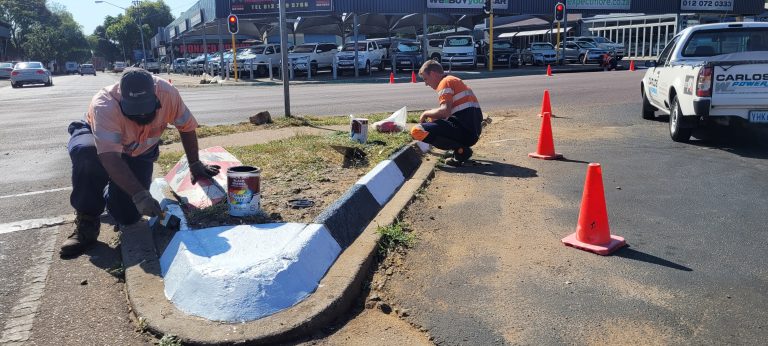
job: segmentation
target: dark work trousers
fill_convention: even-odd
[[[90,215],[99,215],[103,212],[105,207],[118,224],[125,225],[133,224],[141,218],[130,196],[114,183],[110,181],[109,175],[103,167],[98,157],[93,135],[89,125],[83,121],[70,123],[68,130],[71,136],[68,145],[68,150],[72,163],[72,182],[73,190],[70,197],[71,204],[76,211]],[[148,190],[150,185],[153,171],[153,163],[159,157],[159,147],[155,146],[154,148],[139,156],[133,157],[123,154],[122,158],[138,180]]]
[[[461,116],[470,118],[463,121],[459,120],[455,115],[448,118],[420,124],[412,130],[413,137],[427,143],[431,144],[440,149],[447,150],[454,150],[463,147],[470,147],[478,141],[481,130],[482,112],[477,108],[471,108],[461,112]]]

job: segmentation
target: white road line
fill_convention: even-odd
[[[25,271],[23,277],[28,279],[24,282],[21,292],[25,293],[16,303],[11,310],[8,318],[0,336],[0,344],[5,345],[22,345],[29,339],[33,325],[34,320],[41,302],[45,287],[46,279],[53,257],[55,244],[58,238],[59,227],[54,227],[53,234],[45,236],[42,244],[39,244],[42,250],[36,257],[32,258],[34,265]]]
[[[74,215],[65,215],[51,218],[37,219],[26,220],[15,222],[10,223],[0,224],[0,234],[10,233],[14,232],[46,227],[54,226],[64,224],[62,223],[70,222],[74,220]]]
[[[59,188],[47,190],[29,192],[25,193],[12,195],[0,196],[0,199],[10,198],[21,197],[40,194],[55,192],[71,190],[73,188],[71,187],[65,187],[63,188]]]

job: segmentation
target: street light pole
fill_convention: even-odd
[[[146,59],[146,52],[143,31],[138,21],[133,21],[139,30],[140,35],[141,39],[142,49],[142,60]],[[97,4],[101,3],[105,3],[124,10],[127,11],[127,8],[122,7],[114,4],[108,1],[102,0],[95,0],[94,2]]]

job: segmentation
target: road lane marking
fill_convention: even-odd
[[[0,196],[0,199],[11,198],[28,196],[47,193],[63,191],[72,190],[72,187],[66,187],[62,188],[59,188],[46,190],[30,192],[12,195],[10,195]]]
[[[11,311],[0,336],[0,344],[5,345],[23,345],[30,337],[35,317],[41,304],[44,292],[46,280],[53,257],[55,244],[58,238],[59,228],[57,225],[53,230],[53,234],[46,234],[42,244],[38,244],[42,250],[36,257],[32,258],[32,262],[36,264],[26,270],[23,277],[28,279],[23,284],[20,292],[26,293],[16,302]]]
[[[0,234],[10,233],[20,231],[60,225],[64,223],[74,221],[74,215],[65,215],[51,218],[25,220],[11,223],[0,224]]]

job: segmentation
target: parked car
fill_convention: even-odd
[[[261,44],[250,47],[242,53],[244,54],[238,53],[238,70],[243,71],[250,70],[250,64],[254,64],[253,68],[256,74],[262,76],[268,76],[268,65],[271,60],[272,69],[277,69],[280,67],[281,55],[280,44]]]
[[[602,61],[604,55],[608,53],[608,50],[601,49],[591,43],[583,41],[568,41],[564,43],[565,51],[565,57],[566,61],[577,62],[584,64],[592,62],[599,63]],[[559,51],[561,51],[561,46],[559,45],[555,48]]]
[[[428,39],[428,49],[427,54],[430,59],[440,62],[442,58],[442,51],[444,39]]]
[[[318,69],[332,67],[333,62],[338,49],[335,43],[304,43],[306,44],[297,45],[288,56],[288,58],[294,70],[301,71],[306,71],[311,68],[312,75],[316,75]]]
[[[122,61],[116,61],[114,64],[113,68],[113,72],[123,72],[126,66],[126,63]]]
[[[445,38],[442,50],[442,65],[455,67],[458,66],[467,66],[476,69],[477,67],[477,57],[476,50],[478,46],[475,42],[473,37],[468,35],[460,35],[456,36],[449,36]]]
[[[500,39],[498,40],[494,40],[493,44],[494,62],[494,67],[519,67],[519,51],[511,40],[506,40]],[[490,50],[489,49],[490,45],[484,45],[483,53],[486,62],[489,61]]]
[[[357,50],[354,41],[345,44],[340,52],[336,53],[335,58],[339,73],[343,74],[344,71],[357,69],[362,70],[367,74],[371,74],[372,70],[372,66],[376,66],[379,71],[384,71],[384,63],[385,49],[379,46],[376,41],[368,40],[357,42]],[[357,60],[355,63],[355,53],[357,51]]]
[[[26,84],[43,84],[47,86],[53,86],[51,72],[44,67],[42,63],[38,62],[20,62],[15,65],[10,78],[11,86],[14,88],[19,88]]]
[[[79,72],[79,65],[77,62],[69,61],[65,63],[65,69],[64,71],[67,75],[72,74],[78,74]]]
[[[619,43],[615,43],[603,37],[599,36],[581,36],[574,38],[574,41],[579,42],[579,41],[584,42],[592,43],[599,48],[606,50],[615,51],[616,56],[620,61],[625,55],[625,49],[624,45]]]
[[[415,71],[418,71],[424,61],[424,60],[420,42],[399,42],[393,50],[393,56],[395,60],[395,66],[398,71],[408,69]]]
[[[4,63],[0,63],[0,78],[10,78],[12,70],[13,70],[13,64],[9,62],[2,62]]]
[[[153,58],[145,58],[140,65],[140,67],[150,72],[155,73],[155,74],[160,73],[160,62]]]
[[[176,58],[173,63],[172,65],[172,69],[174,73],[179,73],[184,72],[185,68],[187,64],[187,59],[185,58]]]
[[[558,62],[557,54],[553,45],[547,42],[532,42],[521,54],[521,65],[529,64],[536,65],[554,64]],[[563,61],[563,57],[559,57],[559,61]]]
[[[79,74],[82,76],[86,74],[92,74],[92,75],[96,76],[96,69],[95,69],[93,64],[81,64],[79,68]]]

